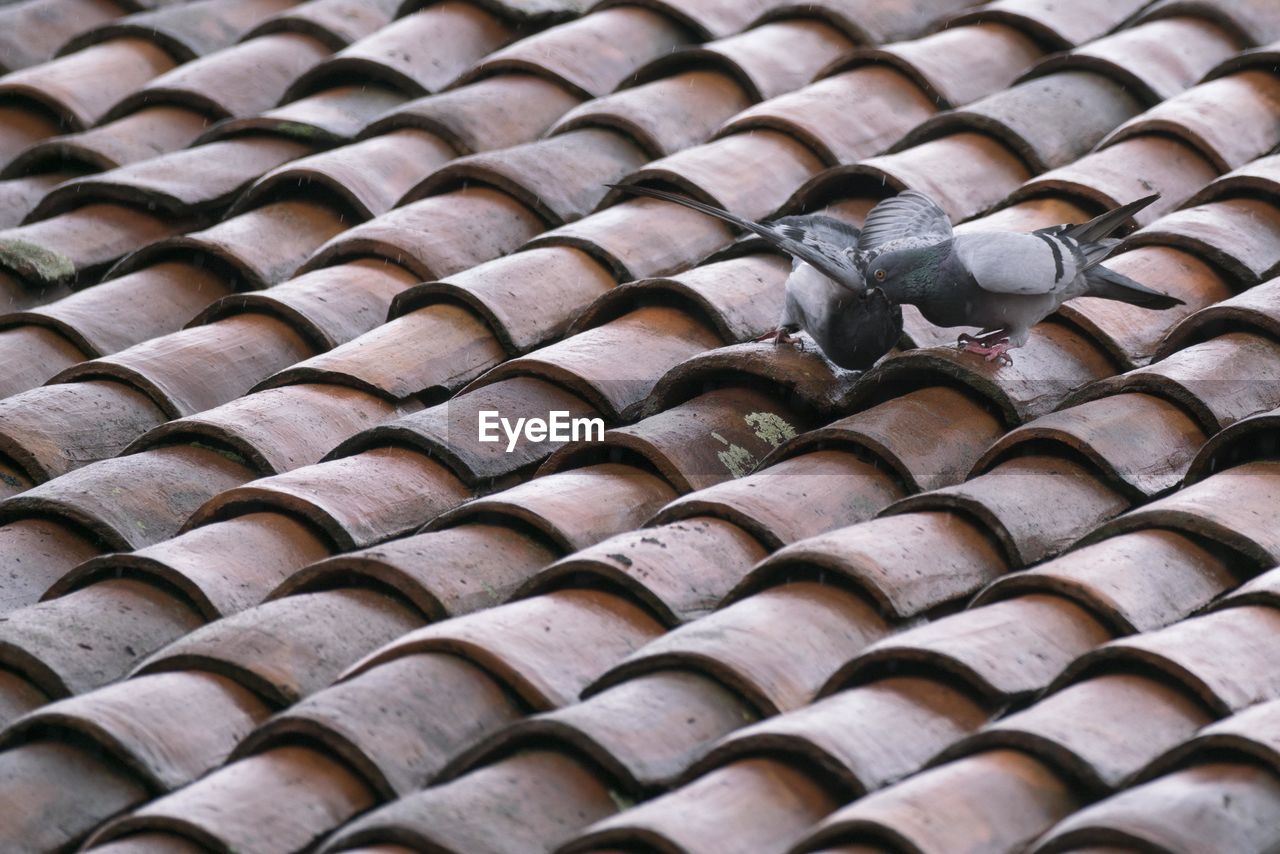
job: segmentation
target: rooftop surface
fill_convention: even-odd
[[[192,0],[22,0],[0,8],[0,807],[0,850],[327,852],[839,852],[1275,851],[1280,844],[1280,428],[1280,93],[1280,3],[1266,0],[726,0]],[[983,362],[909,309],[903,343],[866,374],[840,371],[814,351],[751,342],[777,323],[789,261],[717,221],[664,201],[625,197],[611,183],[671,188],[751,218],[817,210],[857,225],[877,201],[908,187],[928,192],[964,229],[1032,229],[1081,220],[1158,191],[1110,267],[1187,303],[1168,312],[1079,298],[1036,327],[1011,367]],[[603,441],[479,442],[480,412],[603,419]]]

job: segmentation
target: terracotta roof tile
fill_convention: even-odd
[[[762,14],[761,20],[790,17],[799,14],[822,17],[844,30],[858,43],[879,43],[897,41],[910,38],[941,24],[941,18],[948,13],[962,9],[969,0],[838,0],[815,0],[811,2],[796,2],[792,0],[770,0],[770,9]]]
[[[160,3],[156,9],[138,12],[91,29],[63,44],[59,53],[64,55],[98,44],[126,37],[140,37],[154,42],[172,55],[177,62],[183,63],[230,46],[246,34],[261,21],[292,5],[297,0],[197,0],[189,3]]]
[[[629,5],[622,8],[605,10],[552,28],[494,52],[472,67],[461,81],[466,82],[501,73],[530,73],[563,85],[579,97],[592,98],[610,93],[649,61],[689,41],[689,31],[670,17]]]
[[[478,740],[519,719],[523,711],[501,681],[482,668],[454,654],[425,653],[400,657],[320,691],[277,714],[242,741],[237,755],[247,756],[273,744],[284,745],[301,735],[322,744],[355,769],[382,795],[409,794],[436,777],[446,764]],[[418,690],[423,684],[433,684],[432,692]]]
[[[57,523],[37,518],[8,523],[0,528],[0,543],[4,544],[6,554],[19,559],[4,561],[5,594],[0,603],[0,611],[7,613],[16,608],[35,603],[54,582],[71,568],[101,552],[103,548],[82,534]]]
[[[1132,237],[1133,245],[1154,244],[1169,245],[1199,255],[1220,268],[1246,287],[1271,277],[1280,269],[1280,208],[1269,202],[1251,198],[1240,197],[1205,204],[1175,212]]]
[[[401,18],[357,41],[320,63],[292,82],[282,99],[288,101],[352,79],[388,85],[410,95],[420,95],[440,90],[453,83],[479,59],[512,40],[512,30],[490,13],[462,0],[448,0]],[[447,55],[440,51],[447,46]]]
[[[139,110],[129,115],[84,131],[47,138],[25,149],[5,167],[3,174],[7,176],[24,174],[63,165],[94,170],[105,170],[143,161],[156,155],[178,150],[192,143],[205,129],[209,119],[195,111],[176,106],[156,106]]]
[[[152,80],[113,105],[107,114],[106,119],[118,118],[152,104],[172,104],[197,110],[215,120],[248,116],[274,106],[293,82],[329,55],[329,48],[308,35],[282,33],[259,37],[182,65]]]
[[[1254,44],[1264,44],[1280,37],[1280,18],[1275,9],[1263,0],[1233,0],[1229,3],[1222,0],[1160,0],[1142,12],[1140,20],[1177,16],[1188,14],[1206,17],[1237,33],[1248,42]]]
[[[120,16],[126,11],[125,5],[107,0],[28,0],[7,6],[0,14],[0,53],[5,57],[0,63],[0,73],[36,65],[48,61],[67,40],[97,26]]]
[[[1280,815],[1280,779],[1271,770],[1238,763],[1214,763],[1188,769],[1129,790],[1063,819],[1037,843],[1035,851],[1062,851],[1081,844],[1161,845],[1188,846],[1191,851],[1198,845],[1227,846],[1240,850],[1265,846],[1274,839],[1274,826]]]
[[[207,130],[201,140],[212,140],[248,131],[263,130],[319,144],[339,144],[351,141],[378,117],[406,101],[407,96],[388,87],[375,84],[337,85],[312,95],[303,97],[254,116],[222,120]]]
[[[964,12],[950,19],[949,25],[995,21],[1019,28],[1054,49],[1066,49],[1104,36],[1146,5],[1144,0],[1124,0],[1118,3],[1105,0],[1087,0],[1067,8],[1051,0],[995,0]]]
[[[248,39],[268,33],[286,32],[306,34],[323,42],[336,51],[386,26],[395,16],[400,4],[399,0],[308,0],[280,11],[263,21],[243,38]]]
[[[440,850],[511,852],[549,850],[565,840],[573,827],[614,813],[617,807],[611,791],[584,764],[556,751],[526,751],[447,784],[408,797],[362,817],[329,842],[323,851],[362,848],[391,840],[423,850],[436,846]]]

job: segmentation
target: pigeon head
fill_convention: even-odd
[[[947,254],[947,246],[940,244],[934,244],[930,246],[893,248],[867,254],[863,261],[862,270],[868,287],[882,290],[894,302],[913,302],[914,295],[928,293],[941,279],[941,266]]]

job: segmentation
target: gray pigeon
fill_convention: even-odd
[[[908,190],[877,205],[868,215],[861,233],[859,263],[866,277],[892,301],[916,305],[927,320],[938,326],[976,326],[983,330],[979,336],[960,335],[957,347],[1011,365],[1008,350],[1025,345],[1031,327],[1072,297],[1089,296],[1111,299],[1150,309],[1168,309],[1183,302],[1100,265],[1122,241],[1108,236],[1136,213],[1160,197],[1154,194],[1117,208],[1080,225],[1058,225],[1029,233],[989,232],[955,235],[946,213],[924,193]]]
[[[878,289],[868,290],[856,262],[859,230],[834,218],[820,215],[792,216],[761,224],[686,197],[646,187],[610,185],[626,192],[674,202],[722,220],[754,234],[792,257],[794,266],[786,284],[784,311],[776,329],[757,340],[775,339],[779,343],[800,343],[792,336],[803,328],[832,363],[849,370],[867,370],[900,340],[903,327],[901,308]]]

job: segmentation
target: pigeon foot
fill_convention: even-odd
[[[752,340],[756,342],[764,342],[772,340],[776,346],[791,346],[800,351],[805,351],[806,347],[803,340],[794,334],[795,328],[780,327]]]
[[[983,356],[985,360],[989,362],[993,361],[1002,366],[1010,366],[1014,363],[1012,357],[1007,351],[1012,349],[1008,338],[1001,338],[994,341],[990,338],[977,338],[963,334],[957,340],[957,347],[960,351],[973,353]]]

